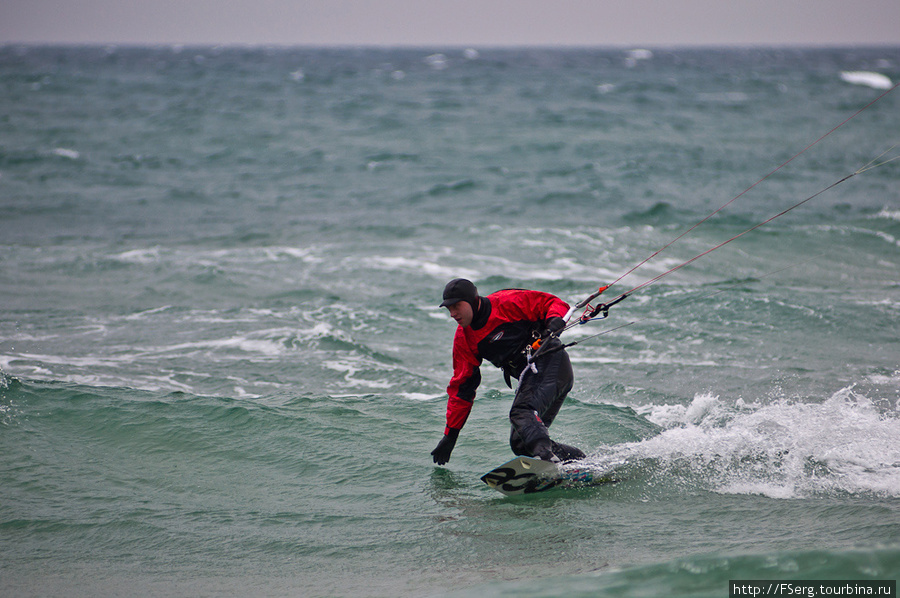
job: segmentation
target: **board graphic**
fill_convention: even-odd
[[[555,463],[525,456],[519,456],[485,474],[481,478],[488,486],[506,495],[511,496],[540,492],[559,486],[578,486],[593,485],[615,482],[608,478],[597,478],[591,470],[575,468],[569,466],[561,467]]]

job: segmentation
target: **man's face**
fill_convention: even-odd
[[[468,327],[472,322],[474,316],[472,306],[466,301],[460,301],[447,307],[451,318],[453,318],[461,327]]]

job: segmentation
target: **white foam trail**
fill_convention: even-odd
[[[119,260],[127,263],[144,264],[156,263],[160,261],[161,255],[159,246],[154,247],[129,250],[118,254],[113,257]]]
[[[283,327],[262,330],[243,335],[238,335],[222,338],[201,340],[147,348],[139,353],[140,356],[175,354],[180,354],[198,351],[222,351],[235,350],[268,358],[281,356],[293,350],[296,339],[320,339],[329,337],[352,343],[351,337],[345,333],[324,322],[318,322],[308,329],[302,329]],[[224,320],[231,323],[235,320]]]
[[[851,84],[867,86],[876,89],[886,90],[892,88],[893,84],[890,78],[880,73],[865,71],[845,71],[840,74],[841,79],[846,82]]]
[[[446,69],[449,65],[448,59],[444,54],[440,53],[436,53],[428,56],[423,61],[430,67],[435,70],[442,70]]]
[[[639,61],[650,60],[653,56],[652,51],[645,49],[634,49],[626,52],[625,65],[629,68],[633,68]]]
[[[52,149],[52,153],[57,156],[72,160],[76,160],[80,158],[80,153],[76,150],[65,148],[60,148]]]
[[[874,217],[878,218],[882,218],[900,221],[900,210],[892,210],[886,207],[885,207]]]
[[[127,321],[132,321],[141,320],[149,316],[165,312],[171,309],[172,306],[167,305],[162,307],[153,308],[145,310],[121,317]]]
[[[850,387],[840,391],[822,403],[783,401],[765,404],[747,404],[740,400],[733,406],[724,405],[714,394],[700,394],[688,405],[657,405],[646,408],[646,418],[664,429],[661,433],[647,440],[613,447],[611,451],[591,456],[592,467],[605,471],[622,467],[647,466],[666,479],[679,478],[696,481],[714,491],[729,494],[760,494],[775,498],[793,498],[838,492],[854,494],[864,493],[900,497],[900,417],[896,411],[884,413],[869,399],[857,393]]]
[[[343,374],[345,382],[352,386],[376,389],[386,389],[393,386],[392,382],[385,380],[371,380],[359,377],[359,374],[364,373],[364,368],[358,363],[346,360],[322,363],[324,367]]]
[[[112,255],[113,259],[132,264],[153,264],[167,261],[183,265],[217,266],[223,263],[242,264],[254,264],[295,260],[296,259],[308,264],[314,264],[323,261],[318,255],[315,248],[305,247],[274,246],[268,247],[212,250],[206,251],[182,251],[155,246],[129,250]]]
[[[867,380],[872,383],[900,387],[900,369],[888,376],[875,374],[867,376]]]
[[[396,256],[392,257],[382,256],[374,256],[363,260],[375,269],[384,270],[403,270],[417,273],[421,272],[440,279],[449,279],[457,276],[472,279],[479,277],[475,271],[467,269],[463,270],[426,260]]]
[[[414,401],[428,401],[437,399],[440,400],[444,398],[444,395],[439,395],[424,393],[413,393],[407,392],[405,393],[398,393],[398,396],[402,398]]]

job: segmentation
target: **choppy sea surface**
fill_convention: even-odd
[[[731,579],[898,579],[900,563],[900,161],[895,162],[900,126],[900,47],[807,49],[342,49],[55,47],[0,47],[0,595],[18,596],[726,596]],[[539,288],[575,302],[621,275],[758,181],[764,180],[606,292],[610,298],[644,283],[811,196],[873,161],[880,166],[856,175],[767,224],[640,289],[610,310],[609,318],[567,331],[577,382],[551,433],[588,451],[590,467],[620,482],[508,499],[484,486],[478,476],[509,458],[507,413],[513,394],[488,366],[471,416],[447,467],[434,467],[429,453],[442,434],[454,323],[437,306],[446,280],[468,276],[484,294],[506,287]],[[843,122],[847,122],[777,171],[777,167]]]

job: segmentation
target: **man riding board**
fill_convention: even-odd
[[[474,284],[467,279],[454,279],[445,286],[441,307],[447,307],[451,317],[459,324],[453,342],[453,376],[447,389],[448,399],[444,436],[432,453],[435,464],[443,465],[448,462],[460,432],[471,410],[477,388],[481,381],[480,366],[484,358],[501,369],[509,386],[512,378],[520,379],[509,415],[511,425],[510,445],[515,455],[527,455],[554,462],[583,459],[586,455],[577,448],[550,440],[548,429],[572,387],[574,379],[571,363],[565,349],[558,349],[537,357],[531,368],[526,351],[536,340],[549,337],[550,349],[561,342],[554,336],[563,330],[569,306],[556,296],[538,291],[517,289],[501,290],[484,297],[480,296]]]

